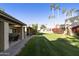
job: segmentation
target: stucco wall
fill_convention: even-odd
[[[4,50],[4,23],[0,21],[0,50]]]

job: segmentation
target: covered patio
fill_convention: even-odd
[[[19,40],[25,39],[25,26],[27,25],[22,22],[16,19],[3,11],[0,10],[0,51],[6,50],[10,47],[11,43],[12,43]]]

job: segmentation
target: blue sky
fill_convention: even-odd
[[[53,25],[54,23],[55,22],[59,24],[60,24],[64,23],[64,19],[65,21],[64,16],[65,15],[60,15],[60,18],[54,19],[49,20],[48,17],[51,13],[50,6],[50,4],[48,3],[24,3],[26,4],[22,3],[15,3],[17,4],[13,3],[1,3],[0,6],[1,9],[2,7],[5,11],[6,12],[11,15],[20,20],[27,24],[33,24],[31,23],[36,24],[36,23],[41,24],[48,24]],[[64,8],[64,7],[68,9],[74,8],[79,9],[79,4],[74,3],[76,4],[73,4],[69,3],[71,4],[65,3],[60,3],[59,6],[60,4],[60,8]]]

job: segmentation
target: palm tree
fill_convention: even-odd
[[[62,11],[63,15],[64,13],[67,19],[68,16],[68,18],[73,16],[74,12],[75,12],[75,8],[68,10],[65,8],[63,8]],[[68,23],[67,25],[65,20],[65,29],[64,34],[66,34],[73,35],[72,31]]]
[[[65,14],[66,12],[66,8],[62,8],[62,13]]]
[[[62,8],[62,14],[64,14],[67,19],[68,13],[69,15],[68,11],[69,12],[66,8]],[[65,22],[65,29],[64,34],[68,34],[69,30],[68,32],[68,25],[66,23],[66,19]]]
[[[0,11],[4,11],[4,9],[2,8],[0,8]]]
[[[55,18],[55,15],[49,15],[49,17],[47,18],[51,19]]]
[[[74,14],[76,9],[74,8],[71,9],[67,12],[67,16],[72,17]]]
[[[56,16],[55,13],[55,11],[58,11],[59,13],[60,8],[59,4],[52,4],[51,3],[50,8],[52,12],[52,15],[55,16]]]
[[[56,4],[52,4],[51,3],[50,8],[53,13],[54,16],[55,14]]]
[[[79,10],[76,10],[75,12],[79,17]]]
[[[60,10],[60,8],[59,4],[56,4],[56,10],[58,14],[57,15],[59,16],[61,8]]]
[[[54,18],[55,18],[55,4],[51,4],[50,7],[51,12],[52,10],[52,14],[50,16],[49,14],[49,19]]]
[[[65,14],[67,20],[67,17],[70,18],[68,17],[72,17],[76,10],[77,9],[73,8],[69,10],[65,9],[67,8],[62,8],[62,13]]]
[[[52,4],[51,3],[50,8],[52,12],[52,13],[49,17],[49,19],[55,19],[56,18],[55,10],[56,11],[58,11],[58,16],[59,14],[59,12],[60,8],[58,4]],[[55,20],[54,21],[54,26],[55,24]]]

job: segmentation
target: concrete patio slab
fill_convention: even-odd
[[[11,46],[8,50],[1,52],[0,51],[0,56],[14,56],[21,51],[21,50],[28,41],[31,37],[32,39],[32,36],[27,36],[26,39],[22,40],[19,40],[15,45]]]

